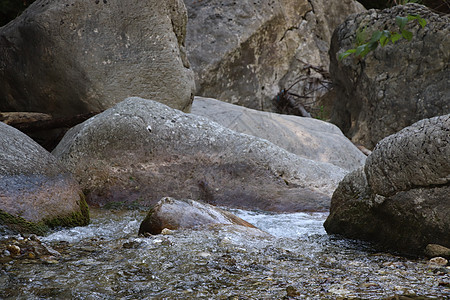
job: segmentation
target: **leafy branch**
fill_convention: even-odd
[[[413,21],[417,21],[423,29],[427,24],[426,20],[417,15],[409,15],[405,17],[396,16],[396,23],[399,28],[399,32],[392,31],[386,30],[380,31],[378,30],[373,33],[369,41],[367,43],[366,40],[367,40],[366,27],[362,30],[358,30],[356,34],[356,48],[350,49],[344,52],[339,54],[338,59],[342,60],[348,56],[353,54],[358,57],[362,58],[366,56],[369,52],[373,51],[380,45],[383,47],[387,45],[390,42],[394,43],[403,38],[409,41],[411,41],[413,37],[413,33],[405,29],[407,23]]]

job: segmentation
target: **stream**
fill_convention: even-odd
[[[253,229],[236,226],[217,226],[207,229],[177,230],[165,235],[138,237],[138,228],[146,213],[142,211],[130,211],[91,209],[91,222],[89,226],[55,231],[47,236],[37,238],[44,244],[59,252],[52,257],[11,259],[0,253],[0,299],[383,299],[395,296],[406,295],[418,299],[450,299],[450,268],[432,265],[425,259],[410,259],[376,251],[368,244],[326,235],[322,225],[328,214],[315,213],[272,214],[239,210],[230,210],[235,214],[271,235],[267,235]],[[24,239],[24,237],[1,234],[0,239]]]

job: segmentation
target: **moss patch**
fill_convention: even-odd
[[[79,207],[80,207],[80,211],[74,212],[66,216],[54,218],[55,219],[47,219],[43,221],[47,226],[51,228],[58,227],[65,227],[84,226],[88,225],[90,221],[89,212],[89,208],[86,201],[84,194],[80,193],[80,199],[78,203]]]
[[[17,217],[10,214],[0,209],[0,223],[7,226],[10,229],[16,232],[25,233],[32,233],[42,235],[49,230],[49,227],[43,222],[34,223],[27,220],[21,217]]]
[[[89,213],[89,208],[86,202],[85,197],[81,192],[80,194],[80,199],[78,203],[80,210],[72,213],[66,216],[50,219],[46,219],[37,223],[31,222],[21,217],[14,216],[0,209],[0,224],[6,225],[10,229],[16,232],[21,233],[31,233],[40,235],[44,235],[50,228],[59,227],[66,227],[83,226],[88,225],[90,220]]]

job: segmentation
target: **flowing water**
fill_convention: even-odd
[[[414,260],[375,252],[369,245],[326,235],[322,225],[326,217],[323,213],[272,214],[233,210],[234,213],[272,235],[272,237],[255,230],[234,226],[226,226],[203,229],[173,231],[173,234],[138,238],[137,233],[141,221],[145,216],[145,212],[128,211],[91,210],[92,223],[88,226],[58,231],[38,239],[61,254],[37,258],[6,259],[4,252],[0,263],[0,299],[381,299],[398,295],[421,296],[436,299],[450,299],[450,281],[449,268],[430,265],[426,260]]]

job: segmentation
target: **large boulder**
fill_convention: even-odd
[[[60,226],[70,226],[87,225],[89,221],[89,214],[87,205],[79,185],[70,173],[64,169],[54,157],[24,134],[0,121],[0,225],[5,226],[9,229],[23,233],[32,233],[43,234],[49,227]]]
[[[231,213],[217,207],[204,203],[187,199],[181,200],[177,200],[169,197],[165,197],[158,202],[150,211],[146,217],[142,222],[139,229],[139,234],[149,233],[152,234],[160,234],[164,228],[172,230],[187,228],[191,228],[214,225],[239,225],[252,228],[256,228],[255,226],[236,216]]]
[[[365,166],[347,175],[337,188],[332,199],[330,214],[324,225],[328,233],[337,233],[352,238],[374,241],[388,248],[410,254],[422,254],[427,244],[437,244],[450,247],[450,197],[450,114],[444,116],[422,120],[403,130],[382,140],[368,158]]]
[[[191,112],[194,114],[206,117],[228,128],[238,132],[251,135],[265,139],[297,155],[313,160],[331,163],[345,169],[350,170],[356,169],[364,164],[366,157],[356,146],[345,137],[337,126],[323,121],[311,118],[304,118],[296,116],[279,114],[259,111],[231,104],[210,98],[195,97]]]
[[[450,71],[448,67],[450,56],[450,17],[439,15],[420,5],[410,4],[405,6],[398,6],[380,11],[372,10],[349,18],[335,30],[330,51],[330,71],[337,95],[331,118],[353,142],[360,143],[371,149],[383,138],[396,132],[422,119],[450,113]],[[415,22],[410,22],[407,27],[413,34],[412,40],[408,41],[404,39],[377,49],[360,60],[350,57],[338,62],[337,54],[355,47],[356,32],[366,29],[366,33],[370,37],[373,31],[386,29],[398,32],[398,27],[395,23],[396,16],[406,16],[410,14],[420,16],[428,21],[424,29]]]
[[[43,112],[58,116],[67,116],[106,109],[130,96],[140,96],[155,99],[177,109],[188,111],[193,98],[195,86],[193,72],[189,67],[184,48],[184,42],[187,19],[186,9],[182,0],[150,1],[42,1],[35,1],[23,14],[0,29],[0,111],[28,111]]]
[[[222,0],[205,1],[185,0],[189,18],[186,40],[189,58],[195,73],[197,90],[196,95],[216,98],[220,100],[260,110],[275,110],[272,100],[282,88],[290,86],[301,76],[306,75],[310,79],[322,80],[325,76],[313,67],[327,71],[329,63],[328,51],[333,30],[350,14],[366,10],[354,0],[335,1],[315,0],[270,0],[254,1],[244,0],[240,1]],[[296,85],[291,91],[301,93],[305,90],[313,95],[314,99],[325,92],[326,88],[313,92],[318,86],[307,80]]]
[[[265,140],[235,132],[205,118],[181,112],[154,101],[137,98],[129,98],[108,110],[71,129],[53,152],[78,178],[91,204],[103,205],[112,202],[134,203],[149,206],[166,196],[182,199],[186,198],[203,200],[209,203],[242,208],[283,211],[322,210],[328,208],[331,195],[338,183],[348,171],[328,163],[314,161],[297,156]]]

